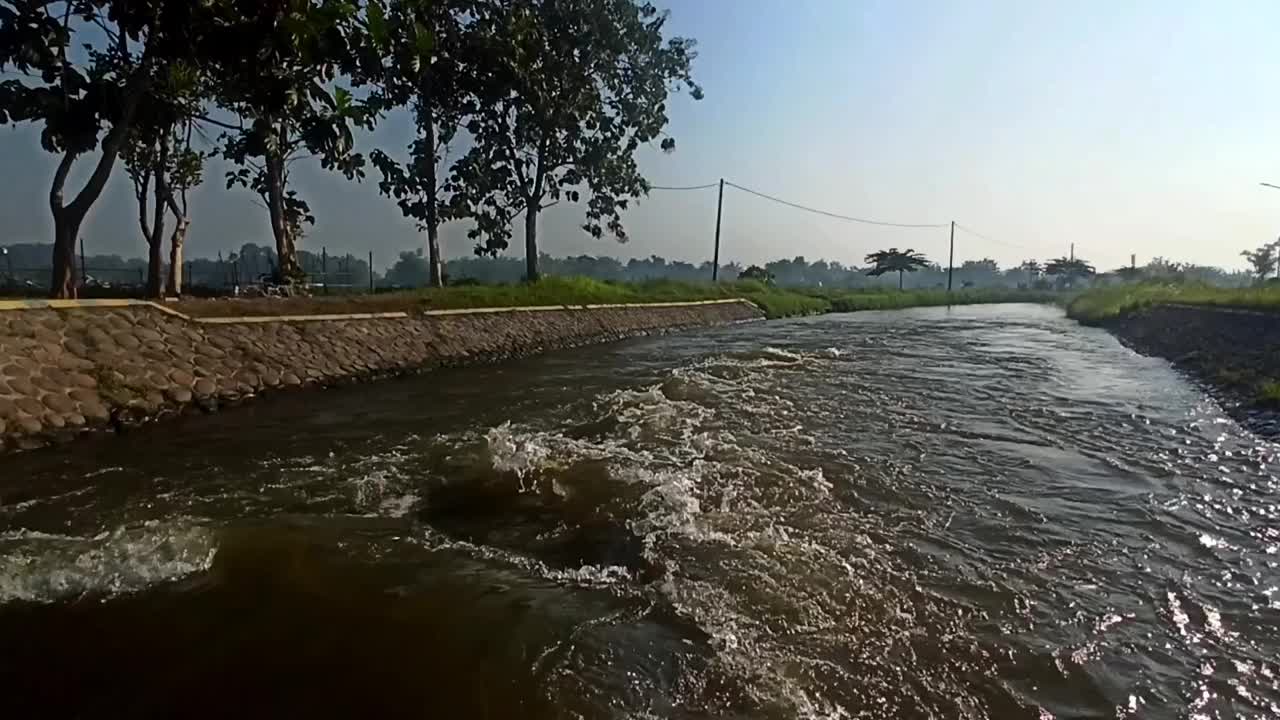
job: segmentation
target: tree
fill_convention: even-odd
[[[1094,276],[1096,272],[1095,268],[1084,259],[1060,257],[1047,262],[1044,271],[1046,275],[1055,276],[1060,287],[1067,288],[1073,286],[1076,281]]]
[[[153,70],[190,53],[190,32],[203,26],[199,16],[205,5],[184,0],[3,0],[0,4],[0,70],[21,76],[0,81],[0,124],[23,122],[42,123],[41,144],[46,151],[61,155],[50,189],[49,204],[54,222],[51,292],[54,297],[74,297],[77,293],[74,268],[76,243],[83,220],[101,193],[128,138],[140,104],[151,89]],[[97,150],[97,157],[83,187],[68,201],[65,187],[76,160]]]
[[[1022,262],[1018,267],[1027,273],[1028,279],[1028,287],[1033,286],[1036,279],[1040,276],[1043,271],[1043,266],[1037,261],[1033,259],[1029,259]]]
[[[287,186],[293,162],[314,156],[323,168],[340,172],[349,179],[363,177],[363,156],[353,151],[353,127],[373,129],[376,108],[337,83],[339,76],[369,77],[363,66],[376,61],[377,51],[371,47],[361,9],[352,0],[279,0],[267,3],[218,3],[213,6],[223,10],[201,49],[213,73],[219,105],[239,118],[239,125],[205,119],[226,128],[224,157],[238,167],[227,174],[227,189],[239,185],[258,193],[267,209],[279,261],[279,279],[292,282],[301,276],[296,244],[304,223],[315,223],[308,204]]]
[[[162,254],[165,220],[167,209],[165,180],[170,162],[171,140],[167,131],[156,134],[149,133],[143,134],[135,131],[123,151],[124,162],[133,184],[138,207],[138,218],[144,241],[148,248],[148,267],[144,295],[151,298],[161,298],[163,287],[162,277],[163,265]],[[148,219],[148,204],[154,178],[154,218]]]
[[[537,220],[541,211],[560,201],[586,201],[584,229],[598,239],[607,229],[621,242],[627,238],[620,216],[630,199],[646,194],[650,186],[640,173],[633,155],[639,147],[660,138],[668,121],[666,104],[670,92],[687,89],[696,100],[702,92],[689,76],[694,42],[680,37],[663,41],[666,18],[651,3],[627,0],[485,0],[473,19],[475,66],[484,69],[478,79],[476,112],[464,124],[474,144],[454,165],[447,184],[455,210],[472,218],[477,226],[468,235],[477,241],[477,254],[496,254],[507,248],[514,216],[523,212],[527,281],[538,280]],[[664,151],[674,150],[675,140],[664,136],[659,144]]]
[[[146,297],[161,298],[166,288],[163,278],[163,246],[166,211],[172,211],[175,221],[171,244],[168,291],[176,296],[181,290],[181,249],[190,223],[185,191],[199,182],[202,171],[203,156],[191,148],[192,119],[201,113],[203,98],[199,72],[187,64],[173,63],[155,69],[150,91],[141,103],[122,153],[123,161],[134,186],[135,197],[138,203],[140,228],[149,249]],[[154,197],[153,217],[149,220],[148,205],[151,193]],[[175,195],[175,185],[183,200],[180,208]]]
[[[381,149],[371,153],[371,160],[381,173],[380,192],[395,199],[403,214],[417,221],[419,229],[426,231],[430,286],[443,286],[443,263],[439,245],[439,223],[450,218],[447,204],[442,214],[438,173],[442,152],[454,137],[463,118],[473,111],[472,93],[466,89],[476,74],[465,65],[468,33],[473,26],[463,22],[464,17],[472,16],[475,3],[470,0],[393,0],[385,14],[377,1],[369,3],[370,33],[374,45],[386,59],[370,81],[381,86],[379,101],[389,107],[411,104],[417,135],[409,147],[409,160],[402,165]]]
[[[1277,263],[1277,254],[1280,241],[1261,246],[1254,250],[1241,251],[1241,255],[1247,259],[1253,272],[1257,277],[1258,282],[1264,281],[1267,275],[1276,271]]]
[[[431,282],[430,272],[427,263],[423,258],[421,249],[414,251],[401,251],[398,260],[386,273],[386,282],[394,287],[421,287]]]
[[[1114,274],[1121,278],[1125,282],[1135,282],[1143,277],[1143,269],[1131,266],[1123,266],[1115,270]]]
[[[774,276],[764,268],[757,265],[751,265],[737,275],[739,280],[753,280],[771,284],[774,282]]]
[[[205,155],[191,148],[192,121],[188,120],[180,137],[175,133],[175,150],[169,169],[167,203],[174,216],[175,226],[170,241],[169,273],[166,291],[171,296],[181,296],[183,286],[184,244],[191,223],[189,211],[188,192],[202,182]]]
[[[1156,256],[1145,267],[1145,274],[1152,277],[1161,278],[1176,278],[1182,276],[1186,268],[1186,264],[1181,262],[1170,260],[1161,256]]]
[[[927,258],[911,249],[899,252],[895,247],[866,255],[865,261],[872,264],[873,268],[865,273],[869,276],[877,277],[890,272],[897,272],[899,276],[899,289],[903,290],[903,280],[905,272],[915,272],[929,265]]]

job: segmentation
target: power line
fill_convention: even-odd
[[[805,206],[785,200],[736,184],[726,180],[725,184],[748,193],[777,203],[808,212],[838,219],[870,225],[912,228],[947,228],[950,224],[921,224],[901,223],[873,220],[843,215]]]
[[[680,191],[687,191],[708,189],[717,187],[719,183],[715,182],[709,184],[693,186],[674,187],[670,186],[650,186],[649,190]]]
[[[975,236],[991,242],[1009,247],[1036,252],[1033,248],[1019,244],[1006,242],[984,234],[960,224],[956,222],[956,228]]]

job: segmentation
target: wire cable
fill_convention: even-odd
[[[709,183],[709,184],[694,186],[672,187],[674,186],[650,186],[649,190],[680,191],[687,191],[707,189],[717,187],[719,182]]]
[[[748,193],[777,203],[808,212],[847,221],[871,225],[910,228],[947,228],[950,224],[920,224],[889,222],[848,216],[804,206],[733,183],[725,180],[725,184]]]
[[[1033,248],[1015,243],[1006,242],[984,234],[960,224],[956,222],[956,228],[975,236],[997,244],[1033,252],[1037,252]]]

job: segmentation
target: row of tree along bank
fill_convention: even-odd
[[[0,123],[39,124],[43,149],[60,156],[48,197],[54,225],[51,291],[56,298],[76,296],[76,247],[82,223],[121,160],[134,185],[140,231],[149,247],[147,296],[181,292],[184,240],[191,222],[186,192],[201,182],[204,159],[217,154],[234,165],[225,182],[258,195],[267,211],[282,282],[299,280],[298,244],[305,224],[315,222],[307,202],[289,187],[293,163],[308,157],[352,180],[363,178],[369,160],[379,170],[381,190],[426,232],[431,285],[443,282],[437,230],[442,222],[463,218],[472,222],[477,253],[496,254],[507,248],[513,220],[523,215],[527,279],[538,278],[538,213],[557,202],[583,203],[586,231],[626,239],[620,213],[650,188],[633,158],[638,147],[654,142],[671,151],[676,141],[665,133],[669,94],[685,91],[700,99],[702,90],[691,80],[692,40],[664,37],[666,16],[648,2],[613,0],[292,0],[277,2],[160,0],[13,0],[0,6]],[[408,112],[417,133],[409,147],[355,152],[354,132],[369,131],[391,112]],[[443,168],[443,147],[460,139],[468,149]],[[66,186],[85,164],[88,178],[76,193]],[[167,263],[162,246],[169,217],[174,221]]]

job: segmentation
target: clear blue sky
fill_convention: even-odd
[[[646,152],[642,162],[654,184],[692,185],[724,178],[791,200],[841,213],[904,222],[959,222],[995,240],[957,234],[957,260],[993,256],[1003,264],[1064,254],[1074,241],[1078,254],[1105,268],[1158,255],[1207,264],[1241,267],[1240,250],[1274,240],[1280,232],[1280,191],[1260,188],[1258,181],[1280,182],[1280,54],[1275,51],[1280,2],[1258,2],[973,0],[944,2],[829,0],[681,0],[670,2],[672,31],[699,40],[695,71],[707,98],[672,102],[676,153]],[[881,246],[914,247],[945,263],[946,231],[873,228],[822,218],[768,203],[731,189],[726,191],[723,259],[750,262],[797,254],[852,263]],[[708,258],[715,215],[715,191],[655,194],[627,215],[631,243],[592,239],[579,232],[580,207],[555,207],[543,220],[544,249],[554,254],[658,255],[694,261]],[[357,186],[313,168],[296,171],[296,184],[319,218],[303,244],[336,252],[374,250],[380,267],[420,242],[415,231],[369,181]],[[1,128],[0,243],[50,239],[46,191],[55,161],[40,151],[34,130]],[[212,167],[208,181],[195,195],[189,252],[206,256],[250,242],[270,243],[266,215],[243,190],[225,191],[221,167]],[[128,182],[120,170],[83,232],[91,251],[143,254]],[[394,118],[363,144],[401,147],[409,138],[405,119]],[[446,255],[470,253],[463,225],[445,228]]]

